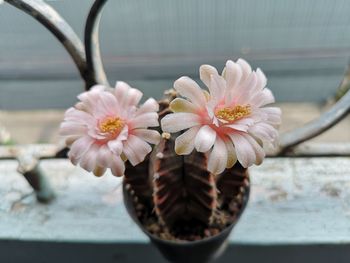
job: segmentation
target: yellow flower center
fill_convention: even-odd
[[[121,131],[125,124],[123,120],[118,117],[109,117],[100,122],[99,127],[101,132],[106,133],[111,133],[113,134],[118,133]]]
[[[248,105],[243,105],[245,106],[238,105],[231,108],[230,107],[226,107],[218,109],[215,114],[217,118],[225,122],[232,122],[236,120],[240,119],[250,114],[251,114],[251,107],[248,103]]]

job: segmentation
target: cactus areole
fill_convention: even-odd
[[[159,102],[149,99],[139,107],[142,93],[123,82],[118,82],[114,89],[98,85],[78,96],[79,102],[67,111],[61,127],[61,134],[66,137],[66,142],[70,149],[68,156],[73,163],[98,176],[102,176],[108,168],[116,176],[124,176],[123,188],[126,207],[129,213],[134,220],[168,259],[173,262],[205,262],[218,256],[223,250],[223,244],[242,212],[248,200],[250,186],[247,168],[254,164],[259,165],[263,162],[266,147],[275,147],[278,142],[278,127],[281,121],[281,112],[279,108],[265,106],[275,101],[272,93],[266,86],[267,81],[263,72],[258,68],[255,72],[245,60],[240,59],[235,62],[229,60],[220,75],[215,67],[208,65],[202,65],[199,70],[200,78],[208,89],[203,89],[189,77],[182,77],[175,81],[174,89],[166,91],[164,99]]]

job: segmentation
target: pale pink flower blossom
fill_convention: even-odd
[[[82,168],[99,176],[103,175],[107,168],[110,168],[114,176],[123,176],[125,169],[124,161],[128,160],[132,165],[136,165],[144,160],[147,154],[151,152],[152,148],[149,144],[157,144],[160,139],[160,135],[157,131],[146,128],[159,126],[157,113],[159,106],[157,102],[151,98],[138,107],[142,94],[139,90],[132,88],[125,82],[117,82],[115,89],[109,89],[101,85],[96,85],[89,91],[83,93],[78,96],[79,102],[73,107],[67,110],[60,128],[60,134],[66,137],[66,144],[71,147],[68,156],[73,164],[79,164]]]
[[[266,86],[267,80],[263,72],[259,68],[253,72],[250,65],[242,58],[235,62],[228,60],[221,76],[215,68],[209,65],[202,65],[199,71],[202,82],[208,87],[209,92],[202,90],[198,84],[188,77],[182,77],[175,81],[174,86],[176,92],[187,99],[177,98],[171,102],[170,107],[174,113],[169,114],[162,119],[161,125],[164,132],[173,133],[189,129],[176,138],[175,145],[176,154],[186,155],[191,153],[195,148],[198,152],[209,152],[207,169],[214,174],[219,174],[236,163],[237,159],[243,167],[248,167],[254,164],[261,164],[265,156],[264,144],[275,146],[278,138],[277,128],[281,121],[281,110],[276,107],[263,107],[275,101],[272,92]]]

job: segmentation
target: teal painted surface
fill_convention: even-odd
[[[230,244],[242,246],[271,246],[294,245],[302,246],[322,244],[327,245],[350,244],[349,220],[350,202],[350,157],[334,158],[279,158],[267,159],[262,166],[251,168],[252,191],[248,207],[230,237]],[[0,161],[0,191],[1,195],[0,210],[0,240],[32,241],[113,244],[119,243],[146,244],[148,240],[127,215],[122,202],[120,179],[109,175],[101,178],[97,178],[72,165],[66,160],[43,161],[42,165],[57,193],[57,199],[50,205],[37,204],[32,191],[25,181],[16,171],[16,161]]]
[[[232,1],[228,0],[212,1],[187,0],[175,1],[129,1],[109,1],[104,12],[101,25],[101,47],[108,75],[112,83],[116,80],[125,80],[158,99],[163,90],[172,86],[173,81],[182,75],[198,76],[198,66],[203,63],[211,63],[221,68],[228,58],[246,57],[255,67],[260,66],[265,70],[269,79],[269,86],[274,92],[278,101],[323,101],[334,93],[342,75],[350,53],[350,21],[349,16],[350,6],[346,0],[314,0],[304,1],[300,0],[276,1],[272,0],[254,1]],[[74,96],[82,90],[77,71],[65,51],[51,35],[34,20],[5,3],[0,8],[0,93],[2,98],[0,109],[48,108],[50,104],[55,108],[66,108],[74,102]],[[78,1],[58,0],[50,2],[67,20],[81,37],[82,36],[84,20],[92,1]],[[32,88],[48,95],[45,100],[36,100],[36,96],[30,97]],[[9,103],[14,94],[22,99],[23,103]],[[55,86],[61,93],[51,90]]]

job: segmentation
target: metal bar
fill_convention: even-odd
[[[81,76],[86,82],[87,77],[88,79],[86,68],[86,61],[83,44],[79,38],[65,20],[48,4],[41,0],[5,0],[5,1],[28,14],[34,18],[48,29],[60,42],[65,48],[72,58],[78,69]]]
[[[107,0],[96,0],[92,6],[89,13],[88,17],[86,21],[84,37],[86,57],[87,63],[87,69],[89,73],[89,79],[86,80],[86,89],[88,90],[92,85],[99,84],[109,85],[103,66],[102,60],[100,52],[99,39],[99,24],[100,22],[102,9]]]
[[[44,203],[48,203],[54,199],[55,195],[53,190],[48,180],[44,174],[41,168],[40,169],[39,159],[36,155],[34,149],[27,149],[17,154],[16,158],[19,164],[17,170],[18,172],[22,174],[35,191],[36,195],[38,201]]]
[[[324,113],[317,119],[308,123],[302,127],[298,128],[286,133],[281,136],[280,145],[279,151],[274,154],[277,155],[282,155],[292,147],[317,136],[335,125],[347,115],[350,111],[350,91],[348,91],[333,107]],[[340,86],[346,86],[350,85],[350,68],[348,68],[343,80]]]

